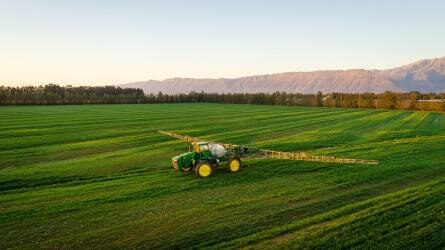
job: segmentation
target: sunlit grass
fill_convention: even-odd
[[[303,247],[314,248],[370,248],[375,247],[398,248],[437,248],[445,244],[444,178],[445,174],[445,115],[441,113],[373,110],[204,104],[167,104],[163,105],[98,105],[64,106],[0,107],[0,248],[185,248],[190,247],[227,248],[247,247],[264,248]],[[176,131],[205,139],[256,146],[285,151],[307,151],[319,154],[380,160],[377,166],[327,164],[265,159],[248,160],[240,173],[232,174],[220,169],[209,179],[199,179],[193,175],[175,172],[170,165],[171,157],[187,150],[189,145],[157,133],[158,129]]]

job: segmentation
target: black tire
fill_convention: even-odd
[[[235,173],[240,171],[241,167],[242,166],[241,161],[239,157],[232,157],[234,158],[230,158],[227,163],[227,167],[230,172]]]
[[[202,161],[204,162],[200,162],[195,169],[195,174],[200,177],[203,178],[204,178],[208,177],[212,175],[214,171],[213,167],[211,163],[207,161]]]

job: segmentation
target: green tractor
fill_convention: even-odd
[[[241,167],[241,160],[240,158],[242,147],[233,148],[227,151],[223,145],[214,143],[204,142],[193,142],[191,148],[189,148],[189,152],[181,154],[172,158],[172,163],[174,168],[183,172],[189,172],[194,170],[196,175],[200,177],[207,177],[213,174],[214,170],[219,167],[222,162],[227,162],[227,169],[231,172],[238,172]]]
[[[172,158],[172,164],[174,168],[182,172],[189,172],[194,171],[198,177],[208,177],[213,174],[215,169],[220,167],[222,163],[229,171],[234,173],[240,171],[242,165],[241,160],[242,157],[257,158],[266,158],[281,159],[302,161],[323,162],[341,164],[378,164],[377,160],[370,160],[343,158],[339,158],[332,156],[323,156],[313,155],[303,152],[284,152],[230,144],[209,142],[188,136],[177,134],[173,132],[159,130],[160,133],[191,143],[189,148],[189,152],[178,155]]]

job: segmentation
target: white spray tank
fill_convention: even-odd
[[[211,154],[219,158],[224,156],[226,154],[226,150],[223,145],[215,143],[210,143],[208,144]]]

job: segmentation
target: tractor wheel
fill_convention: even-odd
[[[196,175],[202,178],[208,177],[213,174],[213,170],[214,172],[212,165],[208,162],[207,161],[199,163],[195,169],[195,171]]]
[[[228,167],[229,171],[235,173],[233,172],[238,172],[240,170],[241,166],[241,160],[237,157],[229,159],[228,163]]]

